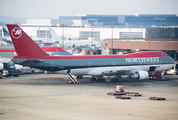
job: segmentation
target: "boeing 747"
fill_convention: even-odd
[[[88,74],[94,74],[99,76],[108,74],[112,74],[129,75],[133,78],[140,79],[147,79],[148,77],[148,72],[150,69],[154,69],[156,71],[163,71],[167,70],[171,68],[175,65],[175,63],[174,59],[167,55],[165,52],[161,51],[151,51],[135,53],[128,54],[122,55],[95,55],[73,56],[51,56],[46,53],[17,25],[9,24],[7,26],[16,51],[18,55],[13,57],[12,60],[15,64],[18,64],[31,67],[49,71],[54,71],[67,70],[67,73],[76,84],[77,82],[74,77],[72,77],[71,73],[71,69],[79,69],[88,68]]]

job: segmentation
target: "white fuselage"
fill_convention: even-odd
[[[133,66],[123,66],[125,67],[121,66],[122,67],[117,66],[113,67],[115,66],[111,67],[103,67],[89,68],[73,69],[72,68],[71,73],[77,76],[84,75],[89,75],[98,76],[103,75],[103,72],[107,71],[105,72],[114,71],[118,71],[114,73],[114,72],[112,73],[114,74],[118,74],[122,75],[124,73],[119,71],[125,70],[124,74],[128,74],[126,75],[132,74],[139,71],[149,71],[150,67],[151,66],[156,66],[155,70],[154,70],[155,72],[159,71],[160,72],[165,71],[173,67],[174,67],[175,64],[162,64],[164,65],[157,64],[159,65],[149,65]],[[54,73],[66,74],[67,72],[67,70],[63,70],[61,71],[57,71]],[[128,70],[130,69],[130,71],[126,71]],[[109,72],[108,75],[110,75]],[[107,73],[106,74],[107,76]]]

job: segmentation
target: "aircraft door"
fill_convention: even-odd
[[[90,69],[91,65],[91,61],[88,61],[88,66]]]
[[[52,61],[50,64],[50,68],[51,70],[55,68],[55,65]]]
[[[115,66],[115,61],[112,61],[112,66]]]

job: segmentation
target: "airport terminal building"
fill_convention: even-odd
[[[65,24],[67,28],[68,27],[88,27],[92,26],[89,24],[94,23],[94,27],[105,28],[110,28],[112,23],[114,26],[116,28],[144,28],[154,26],[161,26],[161,24],[164,24],[166,26],[178,26],[178,17],[175,15],[164,15],[154,14],[156,15],[148,14],[140,14],[136,15],[92,15],[74,16],[60,16],[59,18],[60,24]]]
[[[145,31],[146,27],[170,26],[178,26],[178,18],[176,15],[172,14],[165,14],[167,15],[161,14],[162,15],[156,14],[149,14],[129,15],[91,15],[85,14],[87,15],[67,16],[60,16],[58,20],[44,19],[28,19],[26,24],[21,24],[21,27],[28,32],[30,36],[35,37],[36,37],[40,36],[40,32],[36,31],[42,30],[46,28],[52,28],[56,31],[59,36],[62,36],[63,29],[64,27],[64,32],[65,38],[73,39],[86,40],[92,37],[93,35],[94,39],[111,39],[111,35],[115,39],[144,39],[145,37]],[[34,30],[33,32],[28,29]]]
[[[112,23],[113,25],[114,23],[114,28],[144,28],[154,26],[178,26],[178,17],[174,14],[147,14],[129,15],[96,15],[84,14],[86,15],[68,16],[59,16],[59,20],[47,19],[29,19],[27,20],[27,24],[22,24],[22,26],[45,26],[62,27],[62,25],[63,23],[65,27],[85,27],[83,28],[91,27],[91,23],[93,23],[94,28],[110,28]]]

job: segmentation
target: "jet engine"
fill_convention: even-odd
[[[11,65],[10,65],[6,68],[9,70],[19,70],[23,68],[23,66],[15,64]]]
[[[0,63],[0,70],[3,70],[4,68],[4,64],[2,63]]]
[[[15,70],[19,70],[23,68],[23,66],[15,64]]]
[[[149,78],[149,75],[147,71],[140,71],[135,73],[129,76],[132,78],[135,79],[145,79]]]

